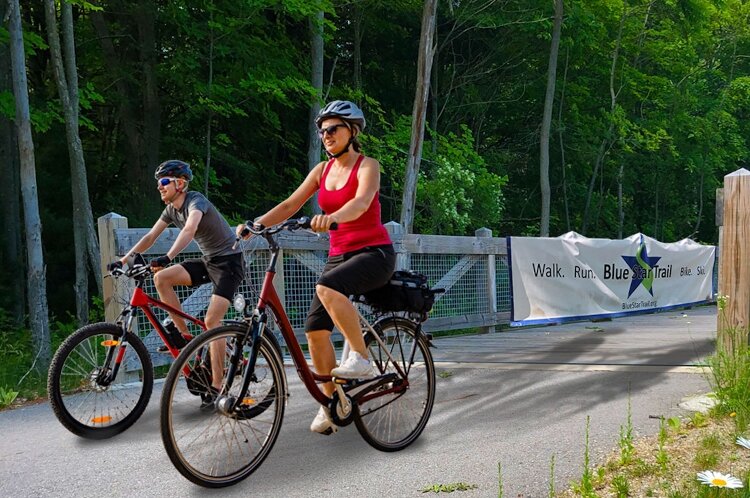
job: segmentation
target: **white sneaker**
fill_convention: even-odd
[[[310,427],[310,431],[326,435],[329,435],[336,432],[338,428],[331,419],[328,408],[321,406]]]
[[[375,377],[369,360],[365,359],[362,355],[355,351],[350,351],[348,357],[337,367],[331,370],[331,376],[344,379],[365,379]]]

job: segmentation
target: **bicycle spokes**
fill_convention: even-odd
[[[225,486],[245,478],[262,462],[276,439],[284,411],[284,372],[279,353],[266,337],[260,340],[254,371],[249,372],[247,358],[250,348],[244,341],[246,329],[231,324],[203,334],[189,344],[177,360],[166,380],[162,400],[162,438],[170,458],[181,473],[194,482],[208,487]],[[196,394],[212,389],[210,379],[206,377],[205,362],[197,355],[217,349],[213,344],[222,345],[221,370],[224,376],[221,393],[213,391],[214,401],[201,409],[201,403]],[[243,378],[249,378],[247,390],[243,390]],[[212,363],[216,360],[214,354],[206,353]],[[192,372],[186,377],[184,373],[186,368]]]

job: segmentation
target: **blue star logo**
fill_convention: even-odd
[[[662,257],[649,257],[645,244],[642,239],[635,256],[622,256],[632,273],[632,278],[628,295],[628,299],[641,284],[653,297],[653,269]]]

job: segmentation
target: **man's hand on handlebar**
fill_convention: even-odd
[[[108,263],[106,267],[107,271],[111,273],[116,271],[117,270],[122,270],[123,266],[123,265],[122,261],[118,260]]]
[[[167,266],[171,263],[171,259],[168,255],[164,255],[153,259],[150,262],[150,266],[155,272],[161,270]]]

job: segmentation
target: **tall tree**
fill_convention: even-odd
[[[60,2],[64,50],[61,46],[57,22],[55,0],[45,0],[45,12],[51,60],[64,117],[71,172],[76,278],[75,288],[77,317],[80,324],[88,323],[88,269],[95,275],[97,286],[101,292],[100,258],[98,242],[94,228],[93,216],[89,197],[88,182],[84,154],[79,132],[79,102],[78,73],[76,63],[72,13],[72,5],[66,1]]]
[[[111,84],[118,90],[110,102],[119,104],[118,123],[126,139],[127,157],[122,160],[127,169],[125,176],[128,181],[129,198],[132,210],[139,215],[145,215],[148,204],[141,202],[142,196],[153,193],[153,179],[151,175],[158,161],[161,142],[161,107],[157,71],[160,50],[157,46],[156,30],[157,12],[155,3],[151,0],[139,0],[135,2],[120,0],[107,1],[107,15],[101,11],[91,11],[89,15],[102,51],[104,68],[111,77]],[[186,72],[194,73],[194,67],[182,69]]]
[[[437,0],[425,0],[423,10],[417,70],[417,78],[412,116],[411,139],[405,177],[402,206],[401,223],[406,233],[411,233],[413,228],[417,183],[421,159],[427,107],[433,58],[435,51],[434,37],[436,20]]]
[[[4,114],[0,114],[0,159],[3,180],[0,184],[0,196],[3,200],[2,205],[2,232],[1,236],[3,243],[0,261],[4,266],[9,285],[3,290],[12,298],[7,300],[7,306],[15,323],[19,325],[23,322],[25,306],[24,271],[20,199],[19,156],[17,137],[12,121]],[[7,45],[0,45],[0,93],[12,92],[12,79],[9,49]],[[5,19],[8,8],[8,2],[0,2],[0,19]]]
[[[541,211],[540,237],[549,237],[550,199],[549,166],[549,154],[550,132],[555,91],[556,74],[563,15],[563,0],[555,0],[554,5],[555,12],[551,45],[549,58],[547,82],[540,138],[540,179],[542,203]]]
[[[50,345],[49,324],[44,257],[42,247],[42,227],[39,213],[33,141],[31,129],[24,46],[19,1],[9,0],[8,25],[16,116],[16,123],[21,171],[20,176],[23,204],[24,222],[27,256],[27,288],[29,303],[29,317],[36,358],[36,369],[43,373],[49,364],[50,358]]]
[[[315,13],[309,20],[311,55],[310,53],[311,73],[311,85],[315,92],[315,95],[310,105],[308,125],[308,170],[311,171],[320,161],[320,142],[317,127],[315,123],[315,119],[321,108],[323,85],[324,55],[324,42],[323,38],[324,16],[324,12],[320,11]],[[320,208],[317,201],[317,194],[313,197],[311,207],[314,212],[320,212]]]

